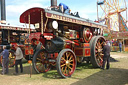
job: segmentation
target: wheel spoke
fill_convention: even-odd
[[[69,59],[69,62],[73,57],[73,55],[71,55]]]
[[[71,67],[72,66],[74,65],[70,63]]]
[[[36,59],[42,62],[43,61],[39,58]]]
[[[75,60],[70,60],[69,63],[74,61]]]
[[[66,61],[64,57],[60,58],[65,61]]]
[[[97,45],[95,48],[98,49]]]
[[[68,51],[67,59],[67,61],[70,56],[72,54],[69,52]]]
[[[72,69],[72,67],[68,66],[69,69]]]
[[[67,74],[67,66],[65,66],[65,68],[64,73]]]
[[[103,43],[103,41],[101,44],[102,47]]]
[[[62,67],[67,66],[65,65],[67,64],[63,64],[63,65],[60,66]]]

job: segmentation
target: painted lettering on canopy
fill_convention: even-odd
[[[78,24],[83,25],[94,27],[107,29],[106,28],[108,27],[104,26],[98,24],[92,23],[88,21],[84,21],[71,18],[59,15],[48,13],[46,13],[46,17],[50,18],[64,21]]]

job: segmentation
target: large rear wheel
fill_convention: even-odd
[[[35,54],[33,58],[33,66],[34,70],[38,73],[44,73],[50,70],[50,64],[48,60],[48,53],[43,49],[39,50],[35,53]]]
[[[57,58],[57,65],[56,63],[57,70],[60,76],[64,78],[68,77],[72,77],[71,76],[74,72],[76,68],[76,57],[73,51],[69,49],[63,49],[59,54]]]
[[[101,67],[103,63],[103,42],[105,42],[105,41],[104,37],[100,36],[98,36],[94,38],[93,41],[92,43],[91,41],[91,62],[94,68],[95,67]]]

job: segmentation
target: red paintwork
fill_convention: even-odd
[[[16,51],[15,45],[17,45],[17,43],[11,43],[10,46],[11,44],[11,49],[15,50]]]
[[[34,8],[29,9],[23,13],[20,17],[20,22],[23,23],[29,23],[29,13],[30,15],[30,24],[34,24],[38,22],[41,22],[41,10],[44,14],[44,9],[36,7]],[[34,17],[35,17],[35,18],[34,19]]]
[[[57,58],[58,54],[59,53],[54,53],[54,57]]]
[[[77,40],[72,40],[75,42],[75,46],[80,46],[79,41]]]
[[[37,33],[31,33],[29,36],[29,40],[31,41],[33,39],[39,40],[40,38],[41,33],[39,32],[35,32]]]
[[[28,46],[25,46],[25,55],[33,55],[34,53],[33,48]]]
[[[81,57],[91,56],[90,55],[90,48],[78,48],[78,47],[74,49],[75,55]]]
[[[90,31],[87,30],[86,35],[87,38],[91,37],[90,36]]]
[[[90,48],[86,49],[85,50],[85,56],[90,56]]]
[[[79,33],[77,31],[76,36],[76,38],[79,39],[80,37],[79,38]]]
[[[90,44],[88,43],[81,43],[81,47],[84,47],[89,48],[90,46]]]
[[[54,37],[52,33],[44,33],[43,35],[45,39],[46,37],[46,40],[50,40]]]
[[[65,45],[65,48],[67,48],[71,49],[71,44],[69,43]]]
[[[92,32],[90,30],[86,30],[86,35],[85,32],[83,33],[83,38],[85,42],[88,43],[91,39],[92,38]],[[86,38],[88,38],[86,39]],[[87,40],[87,39],[89,39]]]
[[[28,49],[25,49],[25,55],[29,55],[29,53]]]
[[[75,48],[75,50],[74,51],[76,56],[83,56],[83,49],[82,48],[80,49]]]
[[[76,56],[87,57],[85,56],[90,56],[90,44],[88,43],[81,43],[80,45],[82,46],[76,47],[74,49],[74,53],[75,51]]]

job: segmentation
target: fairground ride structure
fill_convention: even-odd
[[[107,25],[109,29],[109,30],[116,31],[121,31],[119,32],[124,31],[128,31],[127,22],[127,8],[126,1],[124,0],[104,0],[100,1],[102,0],[97,0],[97,17],[98,21],[103,23]]]
[[[127,25],[128,25],[127,21],[128,23],[127,18],[127,7],[126,0],[97,0],[97,19],[99,23],[102,23],[107,25],[108,26],[108,30],[105,29],[104,31],[104,35],[107,40],[110,40],[115,43],[110,47],[112,47],[112,51],[118,51],[119,49],[118,43],[121,41],[123,43],[123,47],[122,50],[127,51],[128,51],[128,29]]]

